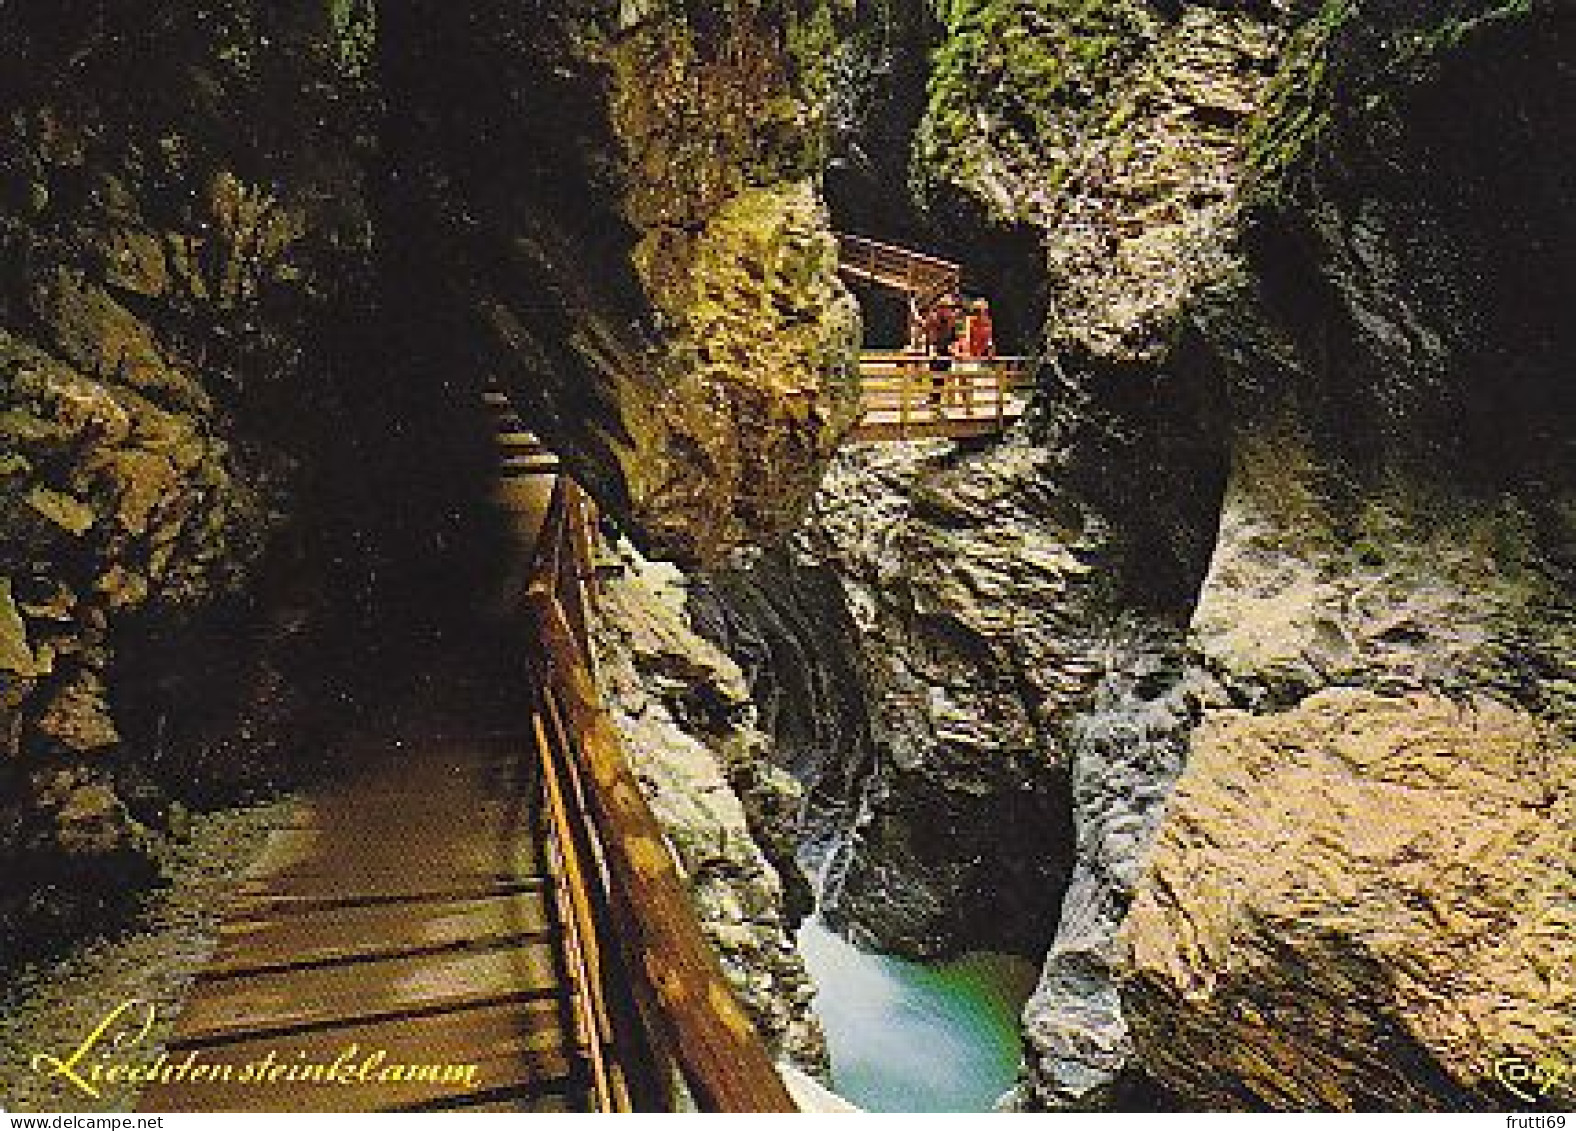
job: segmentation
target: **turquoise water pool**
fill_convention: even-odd
[[[933,966],[861,951],[812,919],[800,929],[799,948],[817,988],[816,1009],[828,1034],[835,1090],[856,1105],[875,1112],[959,1112],[988,1110],[1014,1082],[1019,1061],[1018,1016],[1038,974],[1034,964],[1014,956],[978,953]]]

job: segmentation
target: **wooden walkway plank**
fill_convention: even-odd
[[[553,932],[552,913],[543,891],[478,899],[435,901],[412,904],[386,902],[324,909],[307,916],[263,912],[258,918],[246,918],[243,908],[221,928],[219,947],[203,972],[203,978],[233,977],[282,967],[319,965],[458,949],[472,949],[510,941],[537,941]]]
[[[300,966],[264,972],[242,978],[202,981],[181,1015],[178,1041],[184,1045],[220,1041],[244,1034],[322,1026],[373,1016],[398,1016],[435,1009],[475,1005],[503,990],[540,994],[556,994],[559,984],[552,943],[534,942],[469,953],[446,953],[379,959],[354,964]]]
[[[558,925],[542,856],[540,808],[518,765],[536,756],[529,746],[504,756],[505,739],[440,738],[426,747],[414,722],[380,738],[391,753],[320,789],[289,828],[278,831],[254,866],[221,928],[219,944],[178,1019],[168,1054],[235,1066],[268,1054],[313,1063],[332,1060],[348,1045],[383,1051],[390,1064],[476,1064],[476,1080],[335,1087],[313,1083],[244,1084],[220,1080],[158,1082],[144,1090],[141,1105],[149,1110],[381,1110],[492,1098],[527,1110],[551,1093],[550,1107],[582,1107],[586,1102],[582,1060],[570,1041]]]

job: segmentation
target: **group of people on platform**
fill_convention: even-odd
[[[989,301],[980,296],[965,302],[957,293],[947,292],[923,308],[916,298],[910,297],[909,350],[943,361],[954,359],[989,359],[996,355]]]
[[[994,358],[996,354],[993,325],[988,300],[977,296],[966,302],[953,291],[942,295],[927,307],[922,307],[915,297],[910,298],[909,351],[928,356],[931,376],[927,399],[933,411],[940,414],[949,387],[949,373],[957,362],[960,369],[973,362]],[[964,390],[961,395],[966,398],[969,390]],[[955,400],[959,390],[953,390]]]

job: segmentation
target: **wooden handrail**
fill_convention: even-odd
[[[961,279],[961,268],[959,264],[933,256],[858,236],[842,235],[839,239],[839,268],[857,279],[920,297],[927,301],[949,290],[956,289]]]
[[[862,416],[850,435],[855,439],[913,439],[938,436],[973,437],[999,433],[1023,413],[1037,368],[1037,359],[1018,356],[950,359],[944,368],[931,369],[935,359],[922,353],[903,351],[865,351],[860,360]]]
[[[886,242],[859,235],[845,233],[838,236],[840,244],[856,251],[886,253],[910,259],[943,269],[955,274],[961,272],[961,266],[956,262]]]
[[[594,843],[600,867],[593,870],[577,859],[578,874],[599,881],[624,961],[621,967],[647,1004],[651,1044],[674,1060],[700,1109],[723,1112],[791,1112],[797,1110],[761,1037],[732,990],[701,926],[662,830],[625,755],[618,729],[597,688],[585,622],[590,539],[586,500],[570,479],[559,477],[525,593],[545,666],[541,691],[549,712],[561,724],[541,731],[549,741],[544,757],[563,757],[577,785],[585,829]],[[569,793],[555,782],[554,793],[560,805]]]

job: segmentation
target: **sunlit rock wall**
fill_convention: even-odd
[[[819,1075],[827,1068],[824,1039],[810,1008],[813,990],[792,938],[810,905],[809,887],[795,865],[795,825],[802,794],[792,777],[773,765],[770,738],[758,728],[748,686],[736,665],[693,630],[686,608],[682,575],[670,566],[647,562],[627,547],[619,570],[604,576],[595,612],[598,674],[630,758],[693,894],[702,925],[746,1007],[774,1052]]]
[[[689,562],[717,562],[732,548],[784,532],[800,519],[818,476],[853,415],[857,312],[836,278],[836,250],[817,188],[823,154],[823,66],[833,40],[833,7],[829,2],[558,5],[490,0],[453,19],[450,4],[395,5],[384,20],[382,60],[393,122],[390,151],[399,173],[390,198],[411,226],[409,258],[430,280],[432,302],[472,350],[452,363],[502,382],[590,490],[654,552]]]

